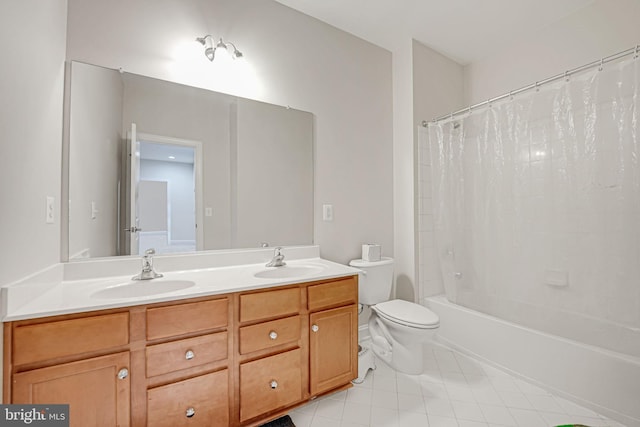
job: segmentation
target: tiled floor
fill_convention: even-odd
[[[588,409],[584,408],[494,368],[442,347],[425,347],[425,371],[420,377],[397,373],[381,361],[377,361],[377,369],[369,372],[364,382],[346,391],[318,399],[289,413],[297,427],[352,427],[361,426],[410,427],[495,427],[502,426],[529,427],[545,427],[569,424],[581,424],[593,427],[600,426],[621,427],[619,423],[607,419]]]

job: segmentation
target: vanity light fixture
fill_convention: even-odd
[[[236,47],[233,43],[229,42],[224,42],[222,38],[219,39],[217,43],[215,43],[213,38],[210,34],[205,36],[196,38],[196,42],[197,41],[202,44],[205,48],[205,56],[211,61],[215,60],[215,55],[218,50],[222,50],[233,59],[238,59],[243,57],[243,54]]]

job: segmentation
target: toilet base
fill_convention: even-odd
[[[414,375],[418,375],[422,373],[424,369],[423,352],[423,343],[430,341],[435,336],[435,329],[419,330],[417,334],[415,329],[413,330],[391,323],[386,323],[374,313],[373,313],[369,320],[369,329],[372,339],[372,348],[375,354],[392,368],[399,372]]]
[[[353,383],[358,384],[362,383],[365,380],[368,369],[375,370],[376,368],[374,353],[371,349],[365,346],[359,345],[358,358],[358,378],[352,381]]]

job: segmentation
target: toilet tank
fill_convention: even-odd
[[[353,260],[348,264],[351,266],[364,271],[359,274],[358,282],[359,302],[365,305],[372,305],[389,300],[393,281],[393,259],[384,257],[379,261],[366,261],[361,259]]]

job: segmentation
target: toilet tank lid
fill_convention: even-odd
[[[361,259],[350,260],[349,265],[357,268],[363,268],[391,264],[395,261],[391,258],[387,257],[382,257],[380,261],[368,261]]]

